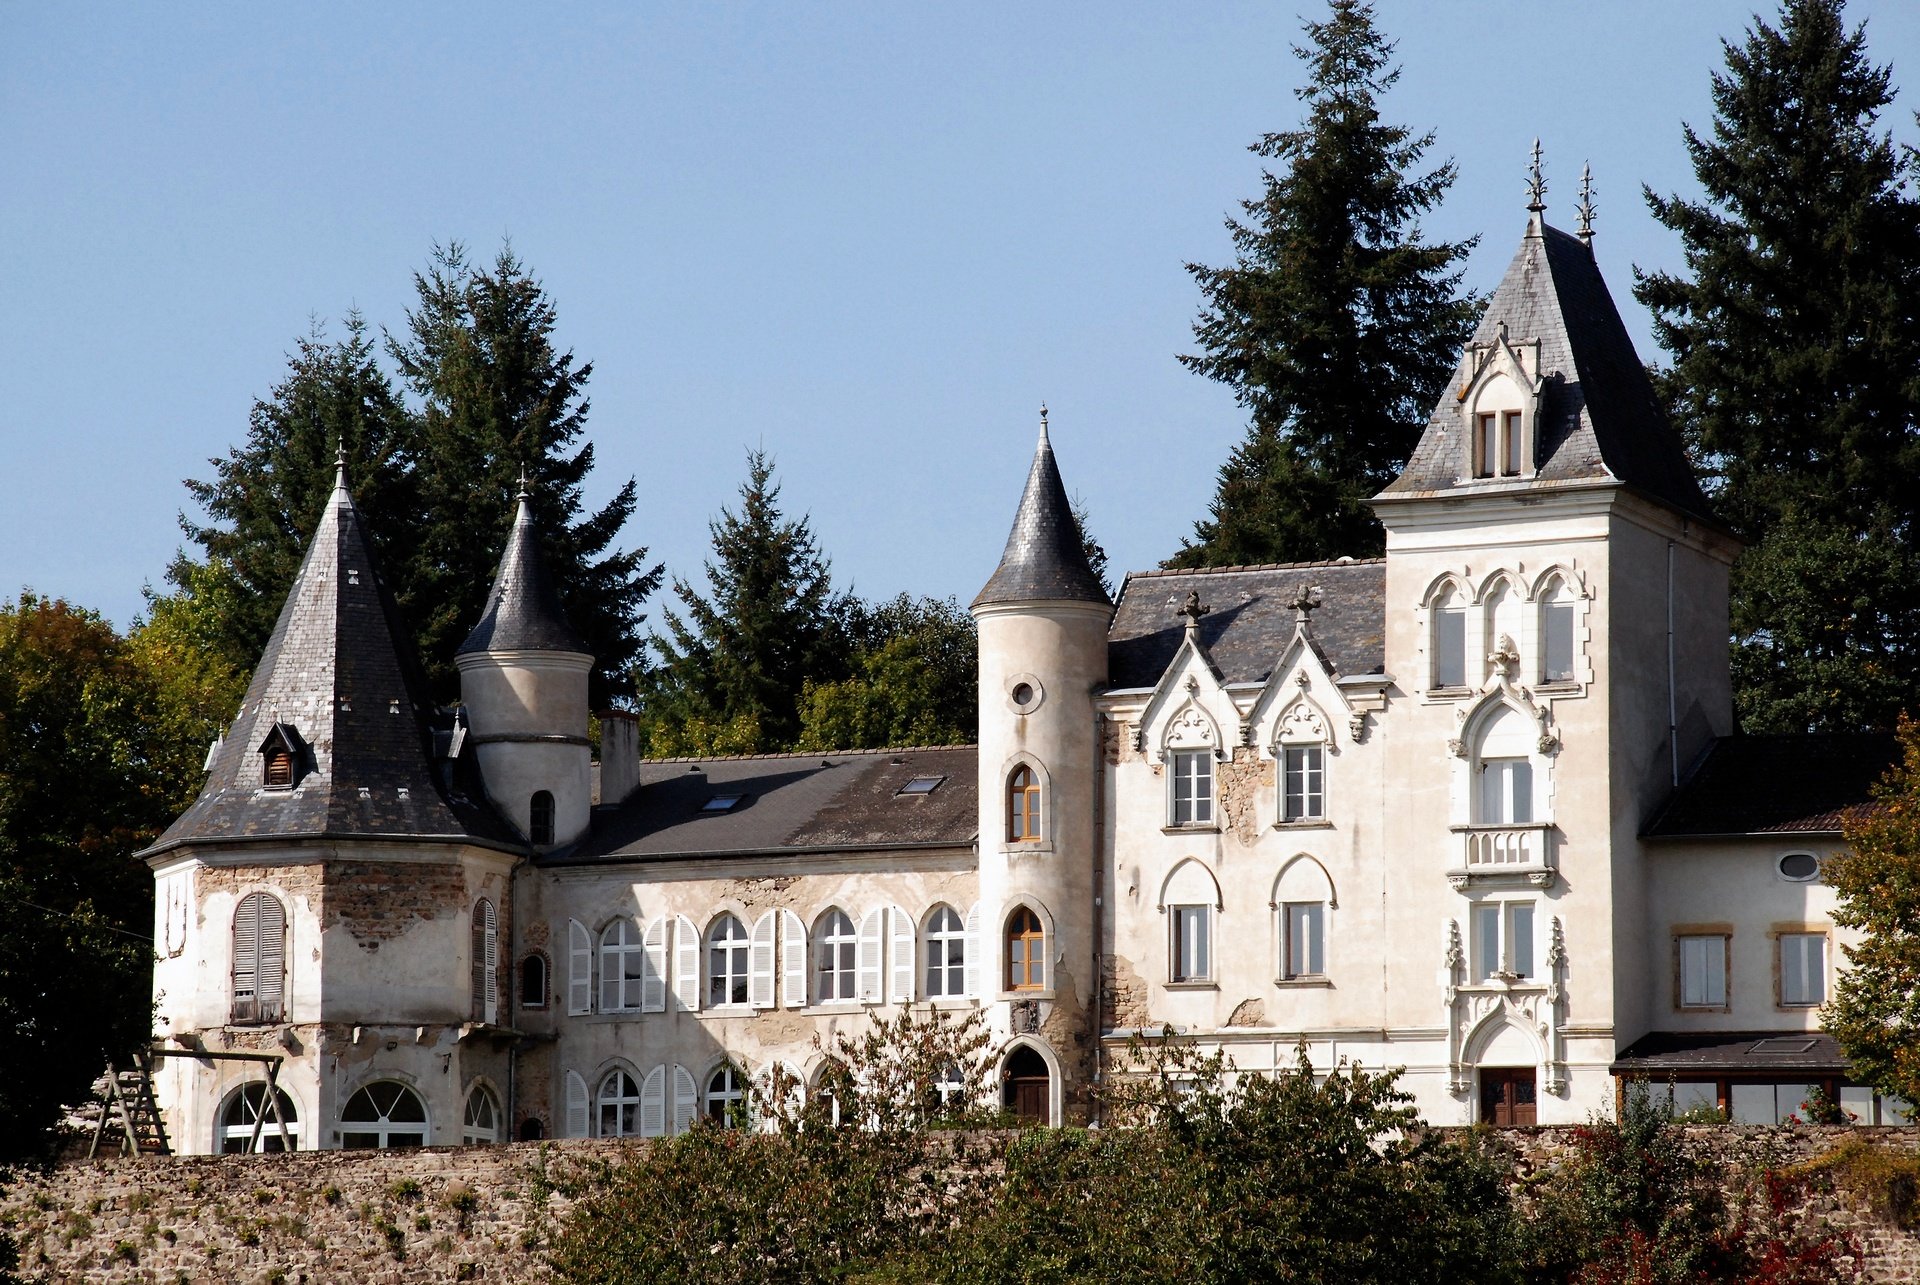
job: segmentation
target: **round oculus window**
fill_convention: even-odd
[[[1782,877],[1790,881],[1803,882],[1810,881],[1816,878],[1819,872],[1819,861],[1814,855],[1807,853],[1789,853],[1778,860],[1778,870]]]
[[[1044,700],[1044,691],[1038,679],[1028,673],[1012,675],[1007,681],[1007,698],[1013,711],[1023,715],[1032,713]]]
[[[1015,703],[1023,706],[1031,703],[1035,691],[1031,685],[1023,682],[1015,685],[1012,690],[1011,695]]]

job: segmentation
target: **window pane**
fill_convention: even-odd
[[[1175,957],[1173,979],[1177,981],[1204,980],[1210,976],[1210,943],[1208,939],[1209,925],[1206,906],[1177,906],[1172,908],[1174,917]]]
[[[1673,1105],[1676,1115],[1695,1109],[1718,1109],[1717,1083],[1710,1082],[1678,1082],[1673,1087]]]
[[[1318,903],[1295,903],[1286,905],[1286,975],[1290,977],[1322,975],[1324,968],[1322,904]]]
[[[1434,685],[1442,687],[1458,687],[1466,685],[1465,642],[1465,611],[1457,607],[1445,607],[1434,610],[1433,617],[1434,649]]]
[[[1530,822],[1532,818],[1531,800],[1532,796],[1532,771],[1530,762],[1523,760],[1515,760],[1507,767],[1510,781],[1510,809],[1506,819],[1517,824]]]
[[[1732,1123],[1744,1125],[1771,1125],[1777,1122],[1775,1116],[1774,1086],[1767,1084],[1747,1084],[1735,1083],[1730,1086]]]
[[[1505,446],[1505,472],[1510,475],[1518,475],[1522,470],[1522,418],[1519,412],[1507,412],[1503,418],[1503,434]]]
[[[1780,938],[1782,1004],[1791,1005],[1818,1005],[1824,1001],[1824,936],[1808,934],[1787,934]]]
[[[1543,609],[1543,678],[1547,681],[1569,681],[1573,679],[1573,602],[1548,602]]]
[[[1509,963],[1510,971],[1522,977],[1532,977],[1534,973],[1533,958],[1534,936],[1534,907],[1531,903],[1515,904],[1510,907],[1510,924]]]
[[[1473,915],[1474,929],[1475,972],[1478,980],[1485,980],[1500,970],[1500,951],[1499,946],[1500,908],[1497,904],[1475,906]]]

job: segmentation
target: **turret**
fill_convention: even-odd
[[[1095,849],[1099,740],[1091,694],[1105,682],[1111,602],[1089,563],[1051,447],[1043,408],[1039,440],[1019,507],[999,565],[970,607],[979,633],[980,948],[989,967],[981,973],[992,1028],[1007,1040],[1007,1076],[1031,1082],[1037,1056],[1046,1063],[1051,1120],[1083,1117],[1094,1040],[1095,968]]]
[[[587,831],[591,803],[590,754],[588,735],[588,679],[594,661],[585,641],[568,625],[540,551],[538,529],[523,480],[513,524],[481,619],[455,656],[470,733],[488,796],[498,811],[538,849],[549,850],[575,843]]]

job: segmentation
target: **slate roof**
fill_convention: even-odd
[[[733,857],[891,849],[970,848],[978,829],[977,751],[974,746],[642,761],[639,787],[618,805],[596,808],[591,836],[570,850],[541,858],[543,864],[604,863],[694,857]],[[911,779],[931,776],[945,777],[931,793],[904,797],[897,792]],[[730,811],[702,813],[709,799],[728,793],[745,796]]]
[[[971,605],[1041,601],[1111,602],[1088,560],[1053,453],[1043,416],[1038,444],[1025,488],[999,565]]]
[[[1462,438],[1457,386],[1443,391],[1425,432],[1403,472],[1380,493],[1383,499],[1482,489],[1537,489],[1555,484],[1615,480],[1687,513],[1713,521],[1712,513],[1623,324],[1589,247],[1576,237],[1547,226],[1532,224],[1494,293],[1470,343],[1494,344],[1504,322],[1511,343],[1538,338],[1546,380],[1538,419],[1536,477],[1519,481],[1463,481]]]
[[[1185,618],[1176,613],[1192,591],[1212,610],[1198,622],[1200,637],[1227,684],[1265,682],[1295,631],[1295,613],[1289,605],[1304,584],[1318,588],[1322,605],[1310,615],[1311,635],[1340,677],[1384,672],[1384,559],[1369,559],[1132,573],[1124,581],[1109,635],[1109,687],[1142,688],[1157,685],[1183,639]]]
[[[1846,1074],[1849,1065],[1836,1040],[1823,1032],[1653,1032],[1632,1043],[1609,1067],[1613,1074],[1679,1075],[1688,1073],[1722,1075],[1798,1073],[1813,1074]]]
[[[211,756],[210,774],[199,797],[148,850],[150,856],[182,844],[321,836],[390,837],[485,843],[519,850],[521,842],[483,802],[470,773],[436,766],[433,755],[435,713],[396,622],[394,607],[376,572],[368,543],[345,485],[343,470],[249,685],[238,716]],[[276,723],[291,726],[303,751],[293,789],[265,789],[260,748]]]
[[[1899,758],[1897,739],[1890,733],[1861,734],[1801,734],[1718,738],[1706,751],[1644,833],[1654,839],[1760,834],[1838,833],[1846,816],[1870,806],[1872,787]]]
[[[538,526],[533,517],[529,495],[523,489],[517,503],[515,517],[481,619],[457,651],[458,655],[490,651],[538,650],[591,654],[587,643],[569,626],[540,548]]]

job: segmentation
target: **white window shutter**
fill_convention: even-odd
[[[697,1099],[695,1080],[689,1071],[683,1066],[676,1064],[673,1068],[674,1098],[673,1102],[672,1133],[678,1135],[690,1128],[695,1118]]]
[[[667,921],[665,915],[656,917],[646,928],[643,939],[644,956],[641,1011],[647,1013],[664,1012],[666,1007]]]
[[[749,1001],[755,1009],[772,1009],[775,1005],[775,911],[768,910],[756,920],[751,931],[750,942]]]
[[[807,944],[805,927],[796,913],[784,909],[781,913],[782,949],[782,984],[785,1006],[789,1008],[805,1007],[807,998]]]
[[[277,1022],[283,1019],[282,1005],[285,964],[285,931],[284,910],[276,898],[258,893],[260,909],[259,938],[259,968],[256,982],[259,999],[259,1021]]]
[[[699,1010],[700,980],[700,935],[693,922],[684,914],[675,919],[674,993],[677,1007],[683,1011],[695,1011]]]
[[[588,1136],[589,1130],[590,1110],[587,1086],[581,1076],[575,1072],[569,1070],[566,1074],[566,1096],[564,1137],[579,1138]]]
[[[965,985],[968,996],[978,999],[984,999],[981,965],[980,916],[979,904],[975,903],[969,909],[965,918],[964,966],[965,970]]]
[[[484,923],[484,1022],[495,1025],[499,1019],[499,970],[498,925],[496,912],[492,902],[483,900],[482,904],[485,908]]]
[[[883,962],[882,958],[885,927],[885,910],[877,907],[865,916],[859,929],[856,958],[857,994],[861,1002],[871,1004],[882,1003]]]
[[[569,920],[569,965],[568,1012],[574,1016],[592,1012],[592,972],[593,940],[587,929],[578,920]]]
[[[665,1102],[665,1066],[655,1066],[646,1076],[641,1087],[640,1104],[640,1135],[644,1137],[663,1137],[666,1131]]]
[[[916,940],[914,923],[903,908],[896,906],[889,909],[890,934],[889,941],[890,998],[897,1004],[910,1004],[914,998],[915,952]]]

